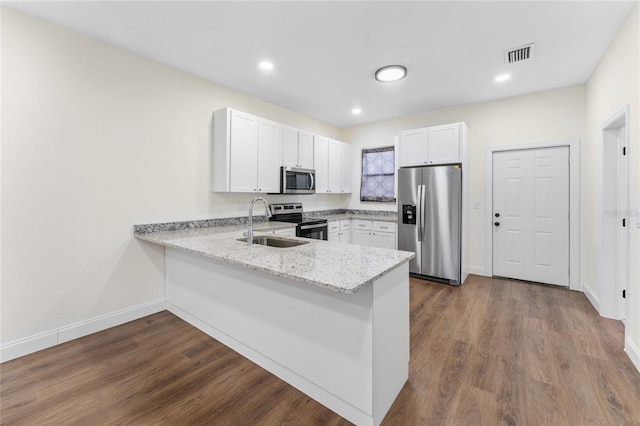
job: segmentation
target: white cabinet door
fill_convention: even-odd
[[[298,134],[298,161],[299,167],[309,169],[314,169],[314,147],[313,134],[299,129]]]
[[[374,247],[392,249],[396,249],[396,233],[373,231],[371,240],[373,248]]]
[[[283,154],[282,165],[286,167],[296,167],[310,169],[314,169],[314,151],[313,134],[309,132],[286,126],[283,126]]]
[[[351,242],[351,220],[341,220],[340,223],[340,242],[343,243],[350,244]]]
[[[280,187],[280,180],[281,148],[281,131],[282,125],[274,122],[263,119],[258,119],[258,154],[256,163],[258,172],[257,192],[278,192]]]
[[[328,192],[335,193],[340,193],[341,191],[342,176],[341,159],[341,143],[334,140],[329,140],[328,149]]]
[[[341,242],[340,233],[338,232],[329,232],[328,235],[328,241],[331,242]]]
[[[371,246],[371,231],[369,230],[355,229],[354,228],[353,233],[352,243],[355,244],[363,246]]]
[[[439,164],[456,163],[460,162],[460,123],[429,127],[428,130],[427,157],[430,164]]]
[[[428,135],[427,128],[420,129],[408,130],[400,132],[399,151],[400,156],[399,161],[399,166],[402,167],[422,165],[428,164],[427,160],[428,152],[428,144],[427,146]]]
[[[229,178],[230,184],[228,189],[232,192],[253,192],[257,190],[257,182],[258,178],[257,171],[258,151],[257,146],[258,130],[258,118],[252,115],[233,110],[230,110],[230,147]]]
[[[282,236],[288,236],[295,237],[296,235],[296,229],[294,228],[290,228],[288,229],[276,230],[272,233],[275,235]]]
[[[329,147],[329,142],[328,138],[316,135],[314,135],[314,163],[316,174],[315,178],[316,186],[316,193],[327,193],[329,189],[329,162],[328,164],[329,157],[328,153]]]
[[[298,156],[299,158],[299,145],[298,141],[299,135],[299,130],[288,126],[283,126],[283,158],[282,165],[286,167],[298,167],[299,165]]]
[[[341,168],[341,193],[352,193],[352,165],[351,160],[352,148],[350,144],[345,143],[341,143],[341,148],[340,152],[341,156],[340,160]]]

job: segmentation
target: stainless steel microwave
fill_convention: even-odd
[[[285,194],[311,194],[315,193],[315,170],[291,167],[281,167],[281,176],[280,193]]]

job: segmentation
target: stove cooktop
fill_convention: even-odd
[[[310,225],[327,223],[327,219],[305,218],[303,216],[303,210],[302,203],[290,203],[286,204],[272,204],[268,206],[272,214],[271,221],[277,221],[301,224]]]

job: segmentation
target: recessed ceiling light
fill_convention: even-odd
[[[353,113],[351,114],[357,115],[361,114],[362,110],[359,108],[353,108],[351,112]]]
[[[377,81],[384,82],[394,82],[402,79],[406,77],[407,73],[407,68],[403,66],[399,65],[390,65],[378,69],[375,73],[375,77]]]
[[[503,82],[508,80],[512,77],[508,74],[501,74],[503,75],[498,75],[495,79],[496,82]]]
[[[263,61],[259,63],[259,68],[263,70],[272,70],[274,67],[273,63],[268,61]]]

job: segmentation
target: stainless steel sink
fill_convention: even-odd
[[[287,239],[278,237],[270,236],[254,236],[252,242],[254,244],[263,245],[272,247],[283,248],[288,248],[306,244],[309,242]],[[238,241],[247,243],[247,237],[238,239]]]

